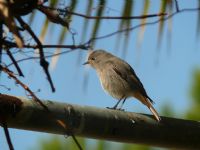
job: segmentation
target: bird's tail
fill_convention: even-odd
[[[152,113],[156,120],[159,122],[161,119],[158,113],[153,106],[150,100],[144,96],[138,93],[139,94],[134,94],[134,98],[135,97],[140,100],[143,104],[147,106]]]
[[[158,122],[161,120],[161,119],[159,115],[155,109],[152,105],[151,103],[151,106],[148,107]]]

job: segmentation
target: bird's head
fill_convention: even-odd
[[[93,52],[89,53],[87,61],[82,65],[84,65],[88,64],[92,66],[92,67],[96,69],[101,68],[102,68],[105,62],[111,57],[113,56],[109,53],[103,50],[94,50],[96,51],[91,51]]]

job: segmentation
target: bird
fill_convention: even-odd
[[[153,108],[154,101],[148,96],[146,91],[142,83],[138,77],[133,69],[127,62],[120,58],[115,56],[112,54],[104,50],[98,49],[100,50],[92,50],[89,54],[87,60],[83,65],[89,64],[91,67],[95,69],[99,78],[101,84],[104,90],[114,98],[118,100],[118,102],[110,109],[117,109],[119,103],[122,101],[122,105],[123,105],[127,98],[133,97],[137,99],[143,104],[148,107],[157,121],[159,122],[161,119],[158,113],[154,107]]]

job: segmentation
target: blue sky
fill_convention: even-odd
[[[200,68],[200,61],[199,57],[200,53],[199,48],[199,42],[196,38],[197,12],[186,12],[174,16],[172,22],[172,29],[171,46],[169,46],[167,36],[167,22],[165,25],[162,41],[159,48],[157,46],[158,24],[147,26],[142,44],[140,48],[137,45],[138,34],[141,28],[134,30],[130,33],[128,49],[125,59],[122,54],[123,50],[123,45],[116,47],[115,43],[116,41],[117,35],[109,38],[98,40],[95,46],[95,49],[104,49],[126,60],[134,69],[136,73],[141,80],[150,97],[156,102],[155,107],[160,113],[164,104],[169,104],[177,114],[177,116],[181,118],[184,111],[189,109],[191,103],[189,93],[192,77],[192,73],[195,68]],[[95,106],[104,108],[108,106],[112,106],[117,102],[113,98],[105,93],[102,89],[95,72],[92,68],[86,67],[80,64],[84,62],[87,52],[78,50],[64,55],[59,58],[56,68],[51,71],[52,78],[56,87],[56,92],[52,94],[49,85],[38,62],[32,61],[20,63],[20,67],[24,69],[25,79],[20,79],[26,83],[34,92],[41,88],[41,92],[35,93],[42,99],[47,99],[75,104]],[[48,137],[50,134],[12,129],[10,131],[12,140],[16,150],[24,150],[35,147],[40,139]],[[18,96],[26,96],[24,90],[14,84],[6,75],[2,74],[1,79],[1,84],[5,84],[13,90],[7,91],[1,87],[1,93],[5,93]],[[145,113],[150,113],[148,109],[136,100],[131,99],[125,102],[124,108],[129,111]],[[110,20],[103,20],[99,35],[104,35],[117,30],[119,22]],[[108,0],[108,6],[114,10],[107,9],[105,15],[113,16],[114,15],[119,16],[123,0],[113,1],[115,0]],[[56,45],[59,31],[61,27],[57,24],[53,31],[51,28],[44,43],[47,44],[51,43]],[[71,25],[78,34],[75,37],[77,44],[80,42],[82,23],[82,18],[75,17]],[[42,19],[38,20],[35,20],[32,27],[38,36],[43,22],[43,16],[39,13],[36,15]],[[187,0],[183,0],[179,2],[180,4],[180,8],[193,8],[197,7],[197,1],[193,0],[189,2]],[[151,0],[150,13],[157,13],[159,10],[159,0]],[[2,129],[0,131],[0,149],[8,149]],[[141,2],[135,2],[134,14],[139,15],[142,11]],[[88,85],[84,91],[83,89],[83,82],[86,74],[89,75]],[[80,7],[85,4],[82,0],[81,4],[77,7],[76,11],[84,13],[83,7]],[[82,55],[82,58],[79,64],[77,62],[79,51]],[[64,44],[70,44],[70,37],[69,35]],[[132,21],[132,26],[139,24],[139,21]],[[156,19],[149,19],[150,22]],[[89,39],[89,34],[85,36]],[[49,50],[53,53],[54,49]],[[92,25],[92,20],[90,26]]]

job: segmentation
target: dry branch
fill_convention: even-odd
[[[47,77],[47,79],[50,84],[52,91],[53,92],[55,92],[55,88],[52,80],[48,69],[49,63],[46,61],[45,56],[43,50],[42,44],[38,38],[27,23],[25,22],[24,21],[21,17],[17,17],[17,19],[22,27],[29,32],[29,33],[35,41],[37,43],[39,51],[40,57],[40,64],[44,71]]]
[[[76,135],[85,137],[124,142],[143,144],[154,146],[165,147],[179,148],[190,149],[200,149],[200,129],[199,131],[200,124],[199,122],[179,119],[173,118],[162,117],[160,124],[152,118],[154,117],[150,115],[138,114],[129,112],[125,112],[114,110],[94,108],[95,107],[81,106],[75,105],[50,101],[42,101],[49,109],[51,111],[52,117],[48,117],[49,114],[39,105],[34,102],[23,98],[19,98],[11,96],[5,95],[0,95],[0,110],[4,107],[4,112],[7,113],[7,123],[8,127],[21,129],[28,130],[45,132],[66,135],[64,134],[72,132]],[[61,120],[65,123],[66,129],[60,127],[60,125],[54,121],[58,119]],[[14,108],[18,108],[18,110],[15,114],[15,117],[12,116]],[[14,107],[13,103],[15,103],[15,107]]]
[[[25,89],[23,90],[26,90],[30,95],[33,99],[34,100],[39,104],[47,111],[48,111],[48,107],[42,103],[38,97],[31,91],[29,87],[20,81],[13,72],[6,67],[5,67],[1,65],[0,66],[0,71],[3,71],[5,73],[11,78],[18,84],[22,87]]]

